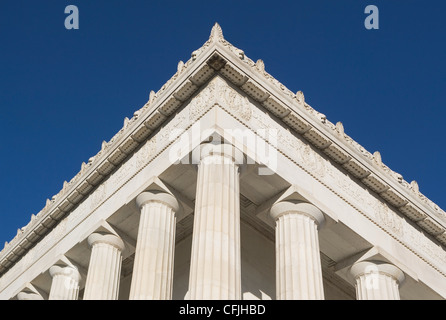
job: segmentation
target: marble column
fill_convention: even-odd
[[[120,238],[112,234],[107,234],[93,233],[88,238],[88,243],[92,249],[90,261],[87,276],[83,300],[116,300],[118,296],[122,258],[122,252],[124,248],[124,243]]]
[[[144,192],[137,197],[136,202],[141,211],[136,248],[130,295],[130,300],[168,300],[172,298],[173,272],[175,243],[176,215],[179,209],[179,204],[175,197],[167,193],[160,191],[152,191],[148,192]]]
[[[280,300],[324,300],[323,284],[318,235],[318,226],[321,226],[325,220],[321,211],[312,204],[289,200],[291,201],[281,201],[273,205],[270,212],[271,215],[276,222],[275,232],[276,260],[276,298]]]
[[[69,266],[59,266],[55,265],[50,268],[49,272],[52,278],[52,282],[49,296],[49,300],[78,300],[80,275],[77,269],[73,267]]]
[[[405,279],[404,273],[400,269],[393,265],[388,263],[376,261],[360,261],[362,262],[355,263],[350,270],[351,275],[355,280],[357,300],[400,300],[399,287]]]
[[[243,160],[243,154],[232,146],[224,144],[220,145],[204,144],[201,148],[198,167],[198,174],[195,205],[189,288],[187,299],[241,299],[240,221],[239,165]]]

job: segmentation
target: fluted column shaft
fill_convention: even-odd
[[[52,282],[49,296],[49,300],[77,300],[79,292],[79,285],[80,275],[77,269],[69,266],[64,267],[58,266],[52,266],[49,271],[52,278]]]
[[[88,242],[92,249],[89,267],[85,287],[84,300],[116,300],[118,297],[119,284],[122,261],[122,251],[124,248],[124,243],[120,238],[112,234],[103,235],[98,233],[94,233],[88,237]]]
[[[323,282],[319,247],[318,232],[318,226],[324,222],[324,218],[319,209],[308,203],[283,201],[275,204],[271,210],[271,215],[276,221],[276,296],[278,300],[324,300]]]
[[[355,280],[357,300],[400,300],[399,287],[403,282],[405,277],[403,272],[398,268],[391,264],[380,262],[362,261],[353,265],[350,271]]]
[[[135,255],[135,259],[132,280],[130,295],[130,299],[135,300],[167,300],[172,298],[173,272],[174,259],[175,237],[176,219],[175,214],[179,209],[179,205],[175,198],[171,195],[163,192],[152,191],[150,192],[145,192],[138,196],[136,200],[141,212]]]
[[[191,263],[188,298],[193,299],[241,299],[241,273],[240,250],[240,213],[239,174],[238,165],[243,155],[230,145],[214,145],[206,144],[202,150],[200,162],[198,166],[198,175],[194,218]]]

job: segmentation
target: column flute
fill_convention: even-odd
[[[194,219],[192,246],[191,264],[188,295],[190,299],[241,299],[241,269],[240,246],[240,222],[239,165],[243,160],[243,154],[231,145],[225,144],[203,144],[201,149],[198,167],[198,175]]]

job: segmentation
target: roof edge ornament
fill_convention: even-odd
[[[178,63],[177,68],[177,72],[180,73],[183,69],[185,65],[183,61],[181,59]]]
[[[151,90],[149,94],[149,101],[150,103],[153,102],[156,96],[156,94],[154,90]]]
[[[379,151],[375,151],[373,154],[373,159],[378,166],[379,164],[380,168],[383,164],[382,161],[382,157]]]
[[[295,98],[300,104],[305,105],[305,98],[303,92],[299,90],[299,91],[296,92],[295,97]]]
[[[345,130],[342,122],[338,121],[336,124],[336,129],[339,135],[343,138],[344,138],[344,136]]]
[[[265,72],[265,65],[263,60],[260,59],[259,58],[255,64],[256,69],[262,73]]]
[[[412,191],[418,194],[419,192],[419,186],[417,182],[418,181],[413,180],[410,184]]]
[[[200,55],[204,48],[208,47],[208,46],[213,43],[222,42],[220,43],[226,42],[224,38],[221,26],[216,22],[212,28],[211,31],[209,38],[202,47],[192,52],[191,56],[192,60],[193,61],[197,59],[198,55]],[[244,52],[243,54],[239,54],[240,57],[244,56]]]
[[[211,31],[209,39],[212,42],[219,42],[224,40],[224,38],[221,26],[216,22],[212,28]]]

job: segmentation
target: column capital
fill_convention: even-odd
[[[123,251],[125,247],[124,242],[117,236],[113,234],[92,233],[88,238],[88,243],[90,247],[98,243],[105,243],[113,246],[117,248],[118,250]]]
[[[57,275],[62,275],[67,276],[71,278],[76,281],[80,281],[81,277],[79,272],[76,268],[69,266],[65,266],[53,265],[49,270],[51,277],[53,277]]]
[[[276,220],[281,216],[289,213],[302,214],[307,216],[313,219],[318,226],[321,227],[325,221],[325,218],[321,210],[315,206],[309,203],[301,201],[293,200],[285,200],[277,202],[271,207],[270,212],[271,217]]]
[[[217,143],[207,142],[200,145],[193,151],[192,155],[193,159],[193,163],[197,164],[203,161],[208,161],[204,158],[215,155],[219,155],[226,160],[220,164],[235,163],[236,165],[240,165],[244,164],[244,158],[245,160],[244,153],[231,144],[225,143]]]
[[[399,268],[392,264],[386,262],[378,261],[361,261],[354,264],[350,269],[350,275],[355,279],[362,275],[372,274],[375,273],[384,274],[389,276],[395,279],[400,286],[404,282],[405,276],[403,272]]]
[[[44,300],[44,299],[40,294],[31,292],[21,292],[17,294],[17,299],[20,300]]]
[[[153,202],[160,202],[168,206],[177,214],[180,209],[180,205],[176,198],[172,195],[169,193],[163,191],[155,190],[149,190],[151,191],[147,191],[143,192],[137,196],[136,201],[137,206],[141,209],[142,207],[148,203]]]

